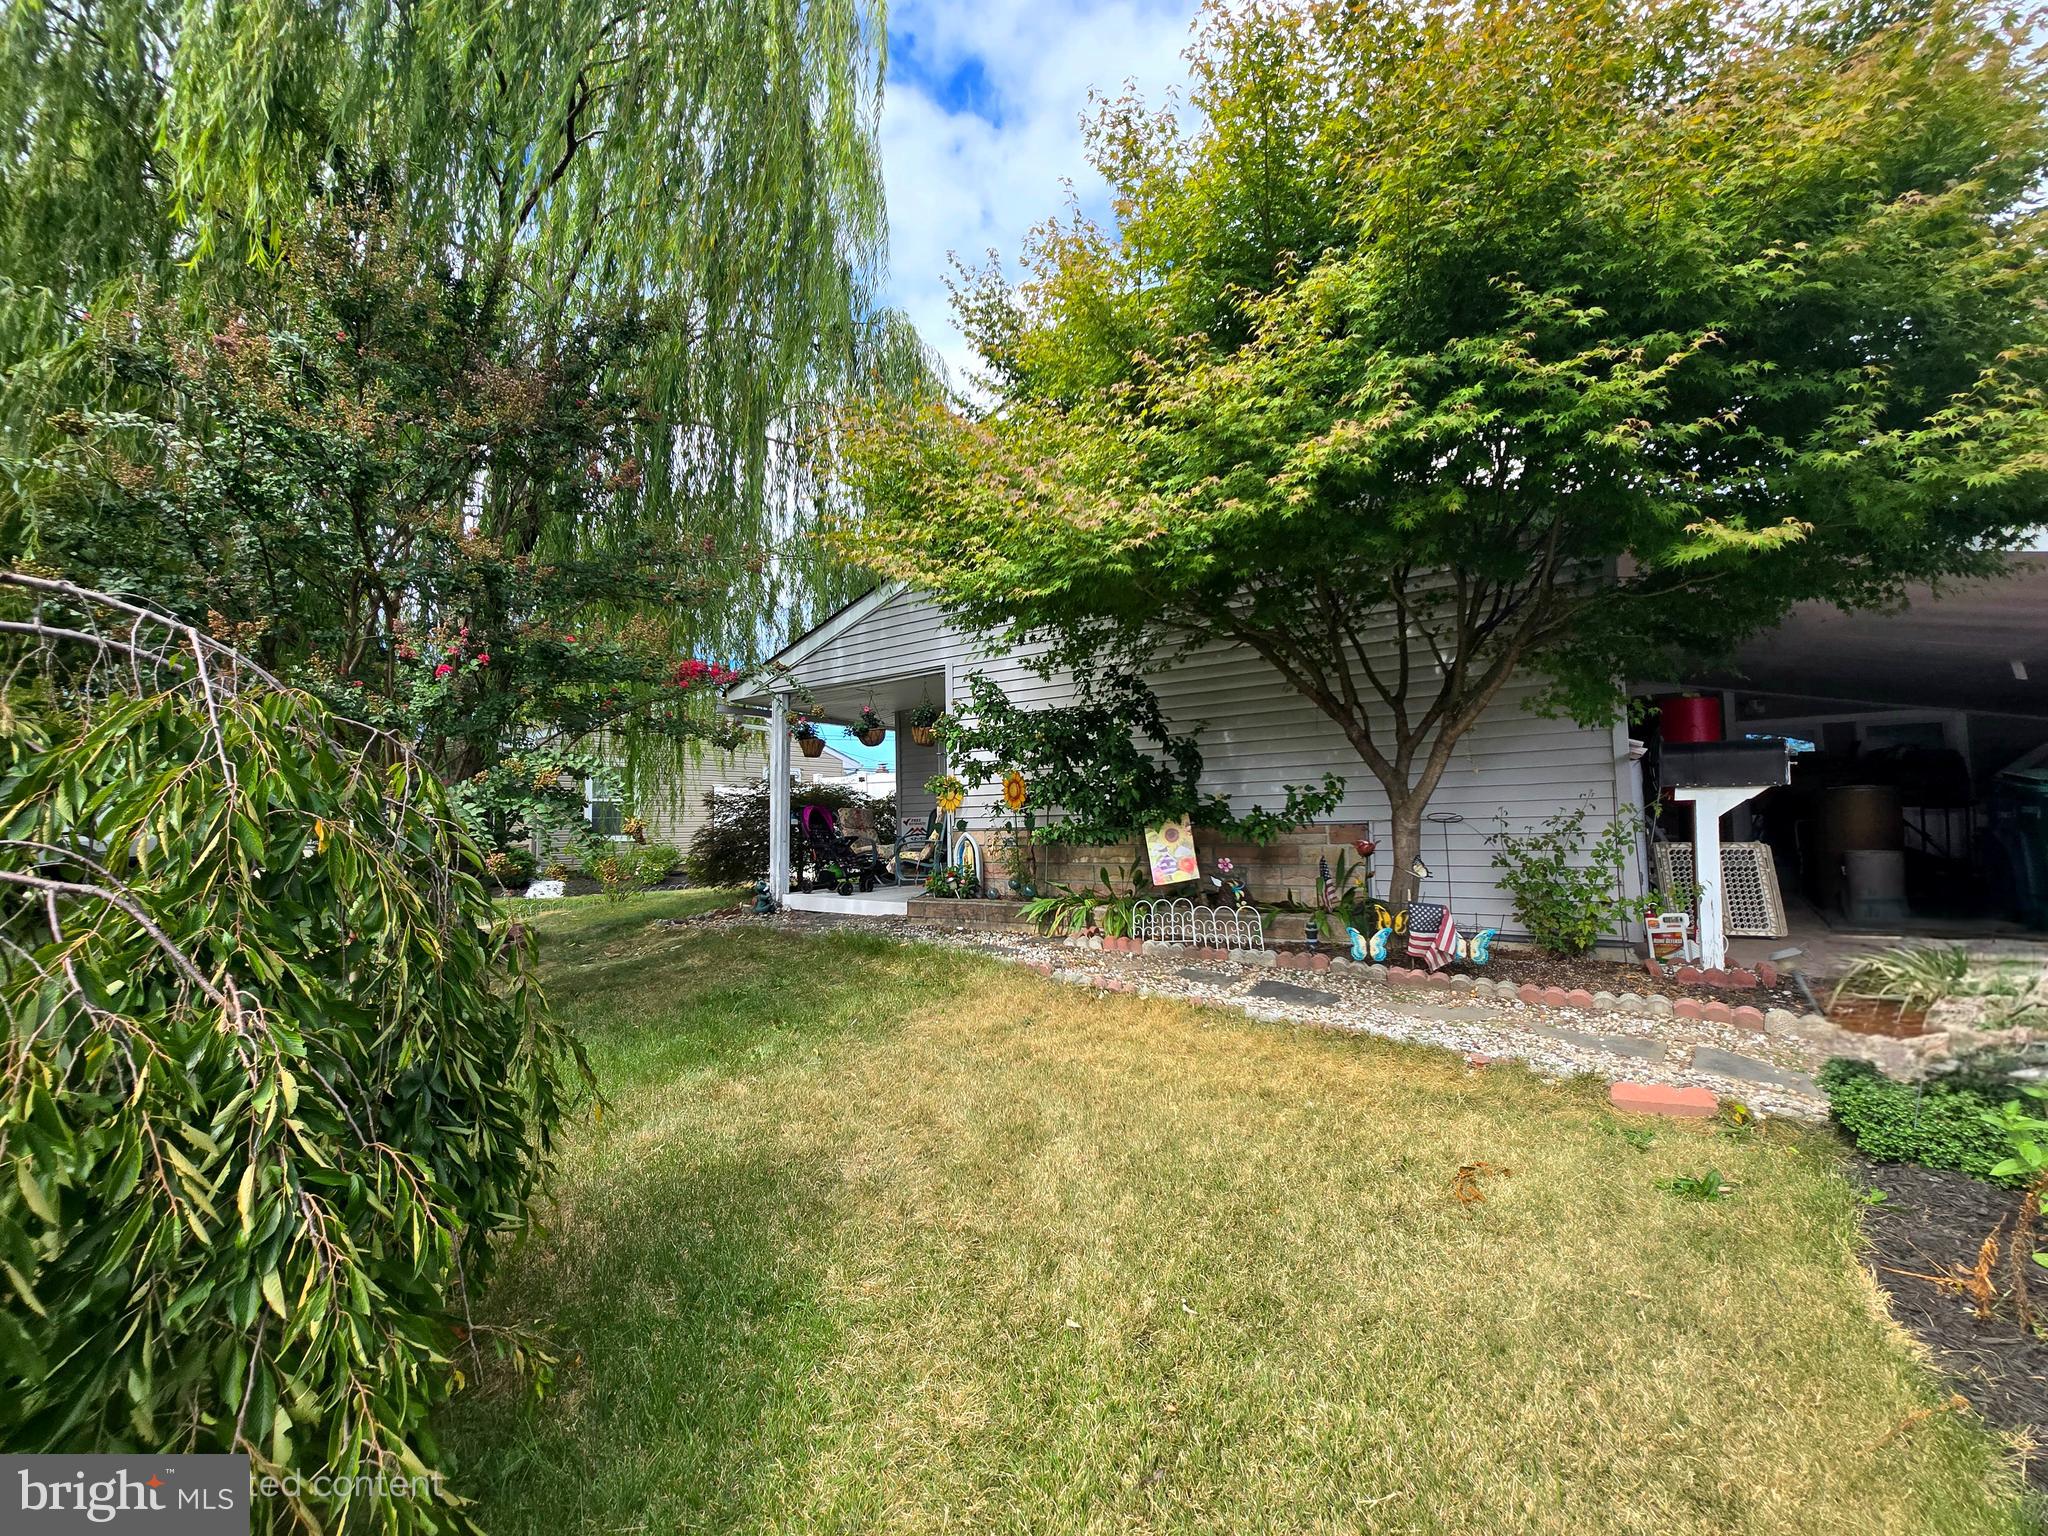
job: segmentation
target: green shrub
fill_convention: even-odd
[[[491,851],[484,857],[483,866],[484,873],[503,888],[523,888],[534,876],[538,862],[530,848],[515,845]]]
[[[1619,814],[1588,844],[1586,837],[1586,809],[1555,814],[1524,834],[1509,833],[1505,827],[1489,836],[1501,887],[1512,895],[1517,919],[1543,951],[1571,957],[1589,952],[1602,934],[1657,907],[1652,898],[1623,896],[1622,882],[1639,823],[1632,811]]]
[[[258,1529],[444,1530],[459,1520],[452,1498],[373,1500],[311,1491],[315,1475],[424,1474],[437,1457],[425,1421],[475,1358],[458,1327],[462,1295],[485,1275],[496,1236],[521,1228],[581,1055],[540,1010],[519,933],[496,924],[472,846],[435,781],[385,740],[376,759],[338,745],[308,696],[269,689],[203,696],[172,691],[97,702],[81,719],[11,693],[0,735],[0,990],[6,1009],[0,1131],[8,1168],[0,1182],[0,1443],[15,1452],[247,1451],[257,1471],[305,1478],[299,1498],[259,1501]]]
[[[637,875],[643,887],[650,887],[665,879],[683,864],[683,854],[673,845],[653,843],[639,848],[633,856]]]
[[[598,881],[604,896],[615,899],[651,888],[669,875],[681,860],[681,854],[673,846],[660,844],[647,845],[618,844],[588,860],[589,874]]]
[[[1833,1120],[1864,1154],[1878,1161],[1915,1163],[1930,1167],[1958,1170],[1982,1179],[2012,1182],[2012,1176],[1993,1172],[2011,1154],[2005,1134],[1985,1119],[2015,1095],[2013,1088],[1986,1074],[1953,1075],[1915,1084],[1891,1080],[1867,1061],[1839,1058],[1828,1062],[1817,1078],[1828,1097]]]

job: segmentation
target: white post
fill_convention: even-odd
[[[774,691],[768,727],[769,852],[768,891],[770,899],[779,910],[789,893],[791,867],[790,829],[791,805],[790,743],[788,728],[788,692]]]
[[[1675,800],[1694,804],[1695,822],[1693,841],[1695,879],[1700,887],[1698,935],[1703,969],[1722,969],[1726,963],[1726,942],[1719,821],[1724,814],[1763,793],[1767,786],[1737,786],[1729,787],[1682,787],[1671,790]]]

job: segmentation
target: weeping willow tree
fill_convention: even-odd
[[[21,0],[0,20],[0,357],[6,464],[0,534],[11,553],[227,629],[277,668],[402,727],[451,778],[490,772],[510,745],[550,748],[605,735],[646,747],[700,737],[708,713],[671,684],[676,661],[695,654],[735,659],[843,597],[855,578],[801,535],[826,473],[813,423],[851,394],[923,368],[915,337],[871,300],[884,244],[876,143],[883,23],[869,0],[710,0],[650,7],[623,0],[261,0],[221,7],[162,0]]]

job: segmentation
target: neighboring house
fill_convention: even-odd
[[[732,752],[708,751],[676,781],[644,789],[631,810],[646,823],[648,842],[670,844],[686,852],[692,837],[708,818],[706,796],[716,787],[743,784],[763,778],[769,772],[769,757],[764,732],[756,729],[747,743]],[[814,759],[792,751],[790,760],[792,776],[797,783],[854,783],[863,766],[828,746]],[[605,806],[592,816],[598,831],[617,830],[620,807]]]
[[[1728,836],[1770,835],[1787,886],[1809,883],[1813,847],[1826,842],[1827,786],[1893,773],[1905,747],[1947,750],[1961,766],[1963,789],[1936,826],[1905,817],[1908,864],[1918,870],[1915,911],[1981,911],[1984,865],[2018,856],[1999,841],[2000,771],[2048,747],[2048,553],[2014,555],[2010,579],[1919,595],[1903,613],[1844,615],[1819,604],[1799,609],[1781,630],[1744,648],[1730,667],[1642,685],[1643,695],[1707,688],[1722,694],[1724,733],[1793,736],[1817,749],[1798,758],[1793,789],[1729,819]],[[1433,873],[1424,895],[1449,898],[1462,927],[1493,924],[1513,933],[1512,902],[1497,885],[1487,836],[1505,826],[1518,832],[1557,812],[1585,807],[1594,827],[1643,797],[1627,723],[1594,729],[1524,709],[1539,680],[1514,680],[1456,749],[1453,765],[1433,799],[1422,852]],[[898,813],[912,817],[934,809],[923,783],[944,768],[942,747],[914,745],[904,715],[919,703],[964,699],[968,674],[982,670],[1023,708],[1068,701],[1070,683],[1031,670],[1032,653],[961,631],[921,595],[889,582],[846,606],[772,658],[817,696],[822,719],[846,724],[868,703],[896,724]],[[1274,877],[1305,895],[1320,844],[1340,848],[1369,821],[1383,837],[1388,808],[1379,786],[1332,722],[1244,648],[1217,645],[1147,677],[1177,729],[1199,728],[1204,791],[1226,795],[1236,810],[1281,804],[1285,786],[1341,774],[1348,788],[1331,824]],[[727,691],[727,707],[760,714],[771,705],[766,669]],[[970,798],[966,813],[976,827],[999,819],[1000,787],[989,784]],[[1648,860],[1639,854],[1625,876],[1633,892],[1649,888]],[[1938,837],[1946,863],[1922,845]],[[1929,877],[1954,887],[1926,891]]]
[[[742,785],[765,777],[770,767],[764,729],[756,725],[747,741],[733,751],[706,750],[697,762],[685,768],[677,780],[646,787],[630,807],[601,794],[594,782],[585,784],[585,816],[597,836],[623,838],[623,824],[629,811],[645,823],[647,843],[666,844],[686,853],[696,832],[708,820],[707,796],[717,788]],[[873,795],[889,794],[889,781],[871,785],[864,765],[826,746],[817,758],[809,758],[792,751],[789,768],[795,784],[842,783]],[[553,851],[536,838],[534,852],[544,863]]]

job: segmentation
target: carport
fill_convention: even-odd
[[[1721,833],[1731,840],[1768,842],[1793,926],[1836,933],[1994,940],[2048,927],[2041,837],[2047,835],[2035,796],[2048,803],[2048,781],[2029,772],[2048,762],[2048,552],[2009,556],[2005,577],[1918,591],[1897,611],[1846,613],[1824,605],[1803,605],[1778,629],[1745,646],[1728,664],[1634,691],[1653,698],[1693,692],[1717,700],[1723,740],[1784,738],[1794,752],[1791,781],[1733,812]]]

